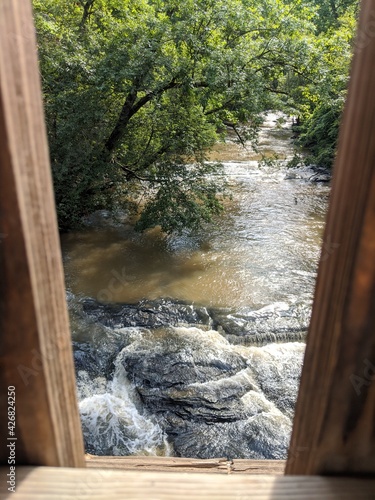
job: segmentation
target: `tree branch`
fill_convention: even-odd
[[[226,121],[223,121],[224,125],[225,125],[233,129],[242,145],[245,149],[246,146],[245,143],[243,139],[239,133],[235,123],[230,122]]]
[[[235,98],[231,98],[231,99],[227,101],[223,104],[222,105],[207,111],[203,114],[206,116],[217,113],[218,112],[223,110],[230,104],[234,101],[235,101]]]
[[[138,93],[135,87],[133,86],[126,98],[117,121],[110,135],[105,143],[105,150],[110,153],[116,146],[120,139],[122,135],[124,130],[129,122],[134,113],[133,110],[135,102],[136,102]]]
[[[269,88],[271,87],[264,87],[264,89],[268,91],[273,93],[280,94],[288,96],[290,96],[290,94],[288,92],[280,90]]]
[[[330,0],[330,3],[332,14],[335,20],[337,21],[339,16],[338,17],[338,13],[336,5],[335,0]]]
[[[79,25],[80,29],[83,31],[85,28],[86,23],[93,11],[93,5],[95,1],[96,0],[89,0],[83,1],[85,0],[79,0],[80,3],[83,8],[83,13],[81,21]]]
[[[109,152],[113,151],[120,141],[131,118],[146,104],[170,89],[181,87],[183,83],[175,81],[177,77],[174,77],[173,79],[161,87],[148,93],[137,100],[139,87],[141,82],[141,78],[135,81],[132,88],[126,98],[126,99],[115,126],[105,144],[105,150]],[[206,81],[199,81],[192,84],[195,88],[203,87],[209,87]]]
[[[136,172],[121,164],[118,161],[114,160],[113,160],[126,174],[126,176],[127,180],[128,180],[133,177],[141,181],[147,181],[149,182],[153,180],[153,179],[143,177],[139,176]]]

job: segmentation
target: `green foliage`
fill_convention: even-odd
[[[340,18],[346,14],[347,10],[353,6],[357,8],[359,3],[358,0],[310,0],[311,3],[317,6],[318,10],[317,9],[318,16],[316,20],[317,33],[325,32],[331,28],[339,28],[340,24]]]
[[[142,230],[159,224],[167,232],[182,232],[186,227],[195,230],[199,228],[203,222],[211,222],[214,215],[218,215],[223,208],[217,197],[218,191],[217,176],[220,175],[217,165],[206,163],[199,165],[188,165],[184,164],[174,165],[169,165],[169,168],[173,168],[178,171],[178,175],[161,184],[152,203],[148,203],[142,213],[141,217],[136,225],[136,229]],[[210,174],[216,177],[214,181],[209,179]]]
[[[336,2],[337,12],[341,12],[345,5],[350,5],[342,16],[334,19],[334,24],[316,37],[314,61],[315,61],[315,75],[312,83],[304,88],[305,103],[301,115],[302,119],[301,134],[298,142],[309,151],[307,162],[331,169],[335,157],[340,123],[345,101],[349,76],[349,70],[352,54],[352,47],[356,24],[357,4],[353,2]]]
[[[311,0],[184,0],[78,0],[74,2],[59,0],[34,0],[34,6],[58,216],[61,229],[68,229],[79,223],[83,216],[99,208],[134,207],[140,212],[139,230],[159,224],[167,232],[199,227],[201,221],[208,221],[222,209],[220,199],[224,192],[220,165],[207,162],[208,151],[227,126],[241,131],[240,138],[255,138],[260,115],[264,110],[277,108],[303,116],[307,120],[317,115],[321,102],[334,101],[346,84],[348,33],[352,31],[352,15],[343,20],[330,47],[327,33],[317,35],[317,8]],[[306,130],[306,139],[313,143],[314,139]]]
[[[342,108],[335,103],[330,104],[325,104],[316,108],[313,113],[308,122],[304,125],[302,134],[300,138],[300,143],[310,151],[307,159],[307,163],[311,163],[328,168],[332,166],[335,156]]]

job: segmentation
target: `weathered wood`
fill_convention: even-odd
[[[290,474],[325,474],[334,473],[375,474],[375,185],[375,65],[374,4],[372,0],[363,1],[348,99],[340,134],[339,149],[334,171],[333,189],[325,234],[306,352],[286,472]]]
[[[174,457],[134,456],[123,457],[107,456],[97,456],[86,454],[86,464],[88,468],[92,468],[147,471],[156,471],[213,473],[228,474],[237,473],[264,474],[283,474],[285,467],[285,461],[281,460],[235,460],[229,461],[225,458],[211,459],[198,459]]]
[[[316,500],[373,500],[375,496],[375,479],[330,478],[309,476],[232,475],[175,473],[153,472],[114,471],[101,469],[87,469],[36,467],[22,467],[17,470],[16,492],[8,495],[3,490],[0,494],[0,499],[45,500],[57,499],[62,500],[94,500],[155,499],[159,500],[192,499],[197,500],[201,499],[230,500],[237,499],[288,500],[292,498]],[[1,486],[5,485],[6,467],[0,472]]]
[[[231,473],[263,474],[274,475],[280,475],[284,474],[286,462],[285,460],[260,460],[238,459],[233,459],[230,469]]]
[[[7,430],[7,388],[14,385],[16,394],[16,458],[18,464],[38,464],[72,466],[84,466],[84,452],[75,392],[74,372],[61,258],[53,195],[36,51],[36,44],[30,0],[1,0],[0,5],[0,232],[2,236],[0,242],[0,418],[1,433],[0,463],[6,463],[10,452],[6,446]]]
[[[130,470],[147,471],[165,471],[188,472],[205,472],[227,474],[230,469],[231,464],[226,458],[210,459],[199,459],[172,457],[138,456],[97,456],[86,454],[86,467],[92,468]]]

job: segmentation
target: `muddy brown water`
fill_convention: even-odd
[[[301,300],[311,298],[320,248],[329,191],[329,186],[306,181],[312,172],[303,170],[295,177],[282,165],[259,168],[256,152],[230,141],[215,148],[212,158],[223,162],[233,199],[226,202],[226,213],[198,235],[167,236],[155,228],[143,234],[135,233],[129,224],[113,221],[105,212],[92,219],[92,227],[62,236],[62,244],[67,284],[73,293],[96,298],[101,301],[134,303],[144,298],[151,299],[169,297],[203,305],[239,307],[244,306],[259,307],[278,301]],[[279,115],[270,114],[261,130],[260,145],[263,152],[276,154],[282,159],[290,157],[292,152],[290,121],[278,128],[274,125]]]

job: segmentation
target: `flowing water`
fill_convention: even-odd
[[[279,120],[280,115],[268,114],[261,130],[260,147],[265,154],[278,154],[276,165],[259,167],[257,154],[249,147],[243,148],[231,141],[217,146],[212,157],[223,162],[232,197],[226,204],[225,214],[198,235],[165,236],[157,228],[138,235],[126,220],[115,220],[103,212],[92,218],[88,229],[63,236],[62,243],[72,324],[80,408],[87,451],[98,454],[163,454],[202,457],[284,458],[287,448],[304,349],[303,341],[309,317],[329,191],[328,184],[311,182],[312,171],[308,168],[288,169],[285,160],[293,155],[290,122]]]

